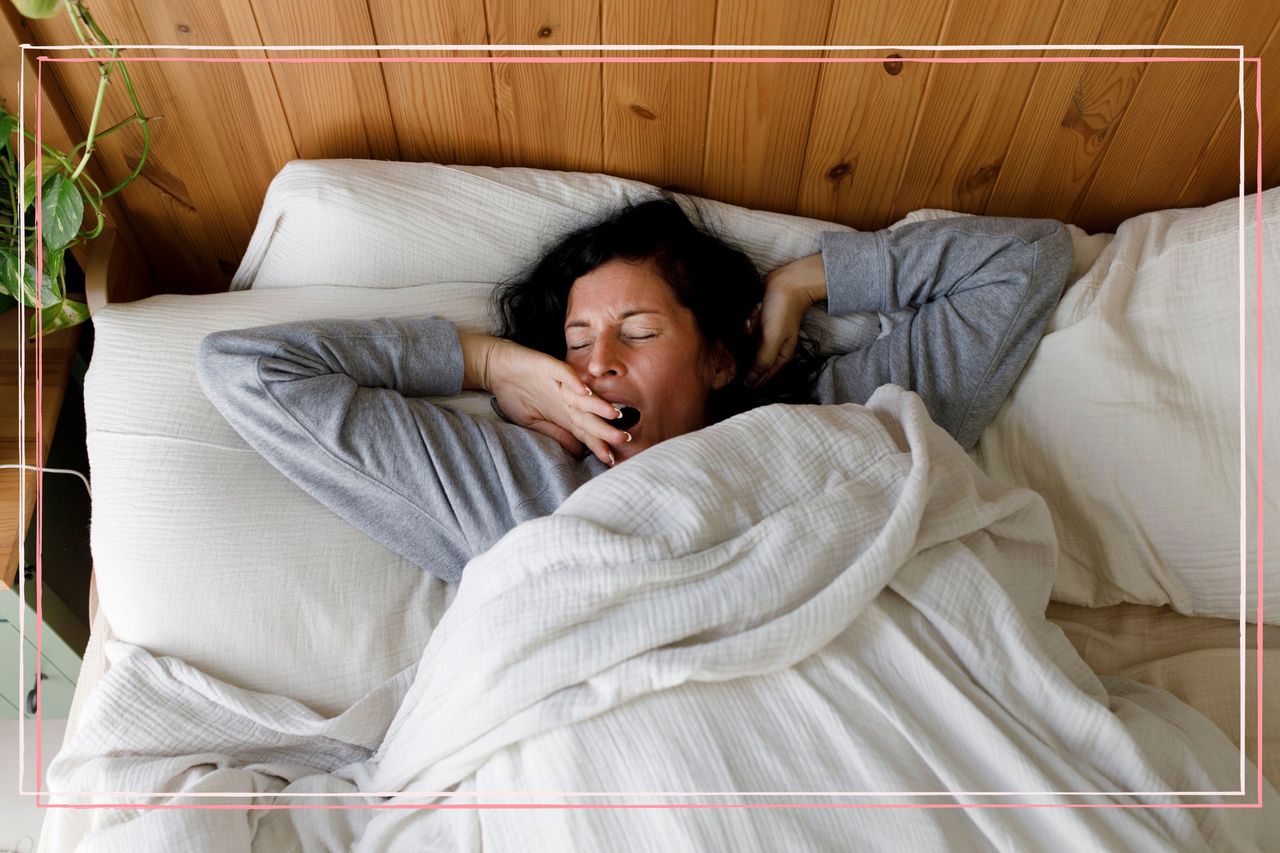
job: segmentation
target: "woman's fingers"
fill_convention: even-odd
[[[785,309],[789,306],[776,306],[776,312],[770,313],[770,305],[766,302],[761,344],[758,350],[756,361],[747,377],[747,383],[755,387],[770,381],[782,367],[791,360],[797,348],[800,316]]]
[[[772,360],[763,370],[756,368],[758,377],[754,385],[762,385],[767,383],[793,358],[799,340],[794,334],[783,340]]]
[[[609,463],[610,447],[628,443],[631,439],[630,434],[611,425],[592,413],[579,411],[573,414],[573,434],[578,438],[602,461]],[[610,407],[611,411],[617,412]]]
[[[799,332],[805,312],[818,301],[827,298],[825,272],[821,255],[815,254],[792,262],[770,272],[764,279],[765,291],[760,319],[762,334],[755,365],[748,373],[747,384],[757,386],[770,381],[794,357],[799,341]],[[748,320],[748,328],[754,328],[754,321]]]
[[[617,418],[617,411],[611,404],[592,393],[582,393],[577,389],[584,388],[589,392],[589,388],[572,375],[573,371],[565,366],[568,377],[562,376],[556,379],[561,389],[565,394],[565,404],[569,409],[578,411],[589,412],[607,420]]]
[[[557,380],[561,393],[561,400],[564,406],[563,415],[557,417],[561,427],[587,450],[606,464],[613,465],[611,446],[624,444],[631,440],[630,434],[611,425],[609,421],[618,418],[618,413],[613,405],[593,394],[587,395],[577,393],[577,388],[584,387],[575,377],[562,377]]]

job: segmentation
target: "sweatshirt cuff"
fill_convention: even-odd
[[[404,386],[398,389],[404,396],[451,396],[461,393],[464,379],[464,361],[459,333],[451,321],[436,317],[408,319],[390,319],[386,321],[398,327],[403,333],[405,359],[402,374],[405,378]]]
[[[878,232],[852,232],[823,232],[821,236],[821,250],[827,286],[827,310],[830,315],[837,316],[855,312],[892,311],[893,307],[886,304],[886,297],[891,293],[885,261],[886,254],[882,239]]]

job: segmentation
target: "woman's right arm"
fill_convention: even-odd
[[[477,418],[418,398],[457,394],[463,386],[468,367],[459,335],[451,323],[439,318],[389,319],[303,321],[208,334],[197,352],[198,377],[207,397],[244,439],[285,475],[328,508],[394,552],[449,582],[457,580],[464,564],[521,521],[553,511],[565,497],[602,467],[593,458],[577,461],[549,439],[529,430]]]
[[[829,359],[814,388],[815,400],[824,403],[864,403],[879,385],[893,383],[920,395],[934,421],[949,431],[966,450],[973,447],[1009,393],[1034,350],[1065,285],[1072,258],[1071,238],[1064,225],[1052,220],[964,216],[916,223],[874,232],[825,232],[821,253],[789,264],[769,274],[764,305],[764,339],[758,359],[776,370],[791,354],[774,342],[795,339],[804,310],[824,298],[832,315],[858,311],[896,312],[914,308],[912,315],[869,345]]]

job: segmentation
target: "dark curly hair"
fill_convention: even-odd
[[[708,397],[708,420],[713,423],[755,407],[772,402],[808,403],[813,380],[821,364],[814,341],[803,333],[794,358],[765,386],[752,389],[743,380],[755,361],[759,340],[759,326],[749,334],[745,323],[764,296],[764,283],[747,255],[712,234],[700,209],[693,207],[699,224],[694,224],[671,195],[664,191],[658,198],[623,207],[599,221],[563,236],[524,276],[501,282],[495,293],[494,313],[499,336],[563,360],[566,356],[564,325],[570,288],[579,277],[616,258],[634,262],[652,259],[679,302],[692,312],[707,352],[720,342],[732,356],[738,371],[733,381]]]

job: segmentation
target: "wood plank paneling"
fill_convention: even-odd
[[[490,165],[524,165],[552,169],[598,172],[603,170],[601,71],[599,63],[555,63],[519,64],[508,63],[492,65],[502,162]],[[490,0],[486,7],[491,44],[600,44],[600,17],[598,3],[593,0]],[[558,51],[550,55],[581,57],[600,56],[598,51]],[[493,51],[494,56],[514,55],[509,51]],[[539,52],[519,52],[526,56],[546,56]]]
[[[712,66],[706,63],[652,64],[612,63],[602,65],[604,94],[604,172],[660,185],[690,188],[703,186],[703,148],[707,116],[707,96]],[[601,44],[713,44],[716,0],[670,1],[643,7],[620,0],[603,3]],[[690,56],[686,53],[645,51],[614,56]]]
[[[1205,154],[1194,165],[1176,200],[1176,206],[1202,206],[1223,199],[1223,188],[1238,184],[1240,177],[1239,155],[1241,114],[1237,97],[1233,97],[1226,108]],[[1257,126],[1255,100],[1257,63],[1248,63],[1246,67],[1244,87],[1245,151],[1245,193],[1255,192],[1257,184]],[[1280,157],[1280,110],[1263,108],[1263,164],[1275,168]],[[1264,68],[1274,69],[1280,58],[1280,19],[1273,27],[1261,54]]]
[[[1015,215],[1052,215],[1099,231],[1136,212],[1228,197],[1235,192],[1237,147],[1233,67],[1099,64],[882,65],[771,64],[575,64],[201,65],[191,62],[132,65],[144,107],[155,116],[155,146],[142,178],[119,195],[119,222],[138,234],[158,292],[208,292],[225,288],[251,233],[268,182],[294,157],[375,157],[610,172],[753,207],[806,214],[868,228],[880,227],[918,207],[937,207]],[[115,0],[93,8],[110,35],[123,42],[257,45],[268,43],[490,44],[711,43],[729,44],[940,43],[959,44],[1114,43],[1236,43],[1274,54],[1280,5],[1238,7],[1225,0],[925,0],[904,5],[881,0],[824,0],[803,4],[741,0],[666,1],[642,8],[619,0],[461,0],[457,2],[204,0]],[[82,137],[97,81],[91,66],[48,70],[66,97],[70,136]],[[96,166],[105,186],[121,180],[136,162],[139,134],[128,130],[103,141]],[[1280,181],[1280,128],[1267,112],[1265,187]],[[72,42],[65,15],[32,25],[35,43]],[[110,88],[107,119],[127,114],[122,87]],[[1280,74],[1267,74],[1264,101],[1280,100]],[[593,57],[597,52],[561,51],[560,56]],[[260,49],[229,56],[265,56]]]
[[[349,157],[396,159],[400,157],[387,98],[387,88],[379,65],[329,62],[312,64],[278,64],[270,66],[285,109],[297,152],[302,158]],[[309,3],[304,6],[263,0],[252,0],[252,8],[263,45],[360,45],[376,43],[367,8],[356,4]],[[373,52],[336,53],[327,52],[270,52],[275,58],[373,58]]]
[[[1238,86],[1237,64],[1220,62],[1152,63],[1144,74],[1128,110],[1120,121],[1107,153],[1086,192],[1082,196],[1070,219],[1090,231],[1107,228],[1132,215],[1174,205],[1196,163],[1207,154],[1224,110],[1235,100]],[[1245,44],[1245,56],[1257,56],[1280,15],[1280,5],[1262,4],[1253,10],[1250,18],[1223,14],[1220,6],[1205,0],[1179,0],[1164,30],[1162,44]],[[1223,199],[1234,192],[1235,180],[1230,187],[1215,195]],[[1208,51],[1194,51],[1194,55],[1214,55]],[[1231,56],[1227,50],[1216,54]]]
[[[1067,218],[1102,160],[1115,127],[1132,98],[1146,65],[1126,62],[1109,63],[1049,63],[1038,66],[1026,104],[984,212],[991,215],[1011,214]],[[1177,0],[1140,0],[1109,5],[1101,15],[1091,0],[1066,0],[1050,41],[1059,44],[1155,44]],[[1119,57],[1116,51],[1080,51],[1078,55]],[[1133,51],[1131,55],[1150,55],[1152,51]],[[1063,56],[1063,52],[1051,52],[1048,56]]]
[[[884,51],[885,63],[823,64],[818,81],[818,90],[800,182],[796,213],[841,222],[866,230],[886,226],[897,178],[905,164],[910,136],[916,120],[931,65],[920,63],[891,61],[894,56],[929,56],[929,51]],[[910,5],[884,0],[873,2],[842,0],[834,8],[828,43],[845,45],[898,43],[912,45],[936,44],[950,0],[931,0]],[[832,51],[827,57],[868,57],[870,52]]]
[[[725,63],[713,65],[704,160],[704,192],[718,199],[746,206],[777,210],[794,210],[804,160],[820,64]],[[831,10],[831,0],[801,4],[754,3],[749,0],[720,0],[717,11],[716,44],[825,45]],[[816,50],[793,53],[769,52],[766,56],[821,56]],[[722,51],[717,56],[744,56],[739,52]]]
[[[998,176],[1038,65],[1032,64],[983,64],[937,64],[932,69],[911,148],[900,177],[892,208],[894,220],[917,208],[942,208],[975,213],[982,212]],[[1061,1],[1036,2],[977,0],[955,0],[940,38],[942,44],[1045,44],[1052,30]],[[992,56],[988,53],[952,52],[940,53],[942,57]],[[1035,51],[1016,51],[1013,56],[1038,56]]]
[[[414,63],[392,62],[381,67],[401,156],[407,161],[427,161],[454,164],[495,164],[501,160],[492,69],[486,63]],[[452,3],[404,3],[397,0],[370,0],[369,7],[377,45],[445,44],[489,44],[483,0],[462,0]],[[389,58],[452,56],[488,58],[490,52],[404,51],[384,51],[379,54]]]
[[[225,289],[251,233],[267,184],[283,163],[297,156],[269,68],[264,65],[217,65],[171,62],[129,64],[144,110],[161,117],[152,124],[153,146],[140,178],[119,194],[136,231],[147,236],[147,254],[157,285],[163,292],[194,293]],[[126,2],[94,10],[106,32],[120,43],[254,44],[258,41],[256,25],[245,1],[216,5],[178,0],[133,5]],[[140,133],[128,130],[104,140],[99,150],[105,171],[116,181],[132,171],[141,147]],[[73,41],[64,15],[38,22],[41,36],[55,44]],[[94,77],[88,66],[75,67],[81,81],[76,100],[86,127]],[[116,85],[110,91],[113,116],[124,112],[124,89]]]

